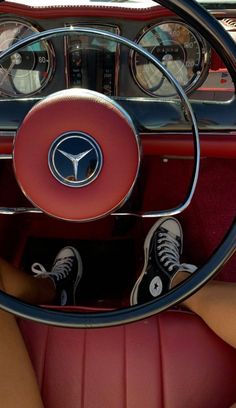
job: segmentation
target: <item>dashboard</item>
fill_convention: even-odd
[[[65,5],[60,1],[19,0],[17,2],[7,1],[0,2],[0,52],[12,45],[21,39],[41,31],[57,28],[70,27],[70,33],[37,42],[16,52],[0,63],[0,131],[16,130],[27,112],[38,100],[63,89],[76,87],[91,89],[116,99],[138,122],[138,128],[144,131],[154,131],[158,128],[169,131],[173,129],[189,130],[183,112],[167,102],[178,99],[173,87],[156,67],[141,55],[106,37],[73,32],[74,27],[99,29],[123,36],[137,43],[157,57],[178,80],[191,100],[198,120],[200,130],[209,128],[221,131],[227,122],[227,129],[234,129],[236,125],[233,117],[228,118],[228,103],[233,97],[235,91],[231,76],[216,52],[211,47],[205,38],[188,23],[161,6],[149,0],[145,2],[132,1],[119,3],[91,1],[84,3],[74,0]],[[222,10],[214,13],[231,35],[236,38],[235,11]],[[202,102],[209,103],[206,110]]]
[[[158,18],[153,21],[144,22],[125,21],[114,19],[71,18],[42,20],[36,19],[25,19],[20,16],[0,14],[0,52],[14,44],[19,40],[43,30],[58,27],[71,27],[71,34],[59,36],[61,37],[41,41],[19,50],[0,64],[0,98],[21,98],[35,96],[41,97],[64,88],[79,87],[95,90],[109,96],[167,98],[176,96],[174,88],[157,68],[153,64],[140,54],[131,51],[117,42],[101,36],[91,35],[84,33],[73,33],[73,27],[94,28],[122,35],[132,40],[157,57],[168,70],[173,74],[183,87],[186,93],[197,99],[227,100],[233,91],[232,79],[222,63],[217,62],[217,57],[205,39],[189,25],[175,16]]]

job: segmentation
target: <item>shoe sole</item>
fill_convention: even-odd
[[[78,271],[75,283],[74,282],[73,293],[73,305],[75,305],[75,296],[78,285],[82,277],[83,273],[83,265],[81,257],[77,249],[73,247],[68,246],[67,248],[71,249],[75,256],[77,260],[78,264]]]
[[[183,242],[183,234],[181,225],[177,219],[172,217],[165,217],[160,219],[152,226],[147,235],[144,242],[144,265],[142,271],[133,288],[130,295],[130,304],[131,306],[136,305],[138,304],[137,297],[139,285],[142,280],[143,277],[147,268],[149,259],[149,249],[151,241],[151,240],[156,229],[163,223],[167,220],[173,220],[178,223],[180,229],[180,233],[181,243]],[[182,249],[182,244],[181,247]]]

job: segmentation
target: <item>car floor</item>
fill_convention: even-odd
[[[50,269],[54,258],[60,248],[66,245],[73,245],[78,249],[82,256],[84,268],[84,274],[78,295],[78,302],[83,305],[111,307],[123,306],[127,304],[132,286],[142,266],[143,258],[143,243],[147,232],[153,223],[154,219],[127,217],[109,216],[101,220],[80,224],[66,222],[43,215],[25,214],[26,215],[0,216],[0,231],[1,255],[17,266],[21,267],[30,273],[31,263],[40,262]],[[213,159],[202,159],[198,186],[190,207],[178,217],[184,230],[184,247],[183,260],[198,265],[203,264],[220,242],[232,222],[235,215],[236,190],[235,167],[235,160]],[[165,160],[157,157],[149,156],[144,159],[140,179],[134,192],[125,208],[145,211],[170,208],[179,204],[184,198],[188,185],[192,167],[192,160],[188,159],[181,160],[176,158]],[[1,205],[6,206],[30,205],[23,196],[15,182],[10,163],[5,163],[1,170],[0,179],[3,193]],[[236,281],[236,257],[234,257],[215,278],[230,281]]]

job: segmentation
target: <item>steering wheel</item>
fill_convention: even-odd
[[[97,219],[109,214],[113,214],[128,198],[136,181],[139,171],[141,153],[138,135],[132,120],[128,113],[113,100],[99,93],[83,89],[72,89],[54,93],[37,103],[26,116],[19,129],[15,140],[13,159],[16,178],[22,190],[35,207],[31,209],[18,209],[18,212],[44,212],[60,219],[79,222]],[[233,253],[236,247],[236,223],[234,223],[224,240],[206,264],[185,281],[170,292],[146,304],[108,312],[85,314],[44,308],[27,304],[0,291],[0,307],[17,315],[41,322],[68,327],[103,327],[127,323],[151,316],[176,304],[192,294],[213,276]],[[70,33],[83,33],[100,36],[116,41],[141,54],[156,66],[175,88],[181,100],[185,114],[192,124],[195,151],[193,175],[188,193],[184,203],[173,209],[132,215],[151,218],[178,214],[190,204],[198,179],[200,156],[199,136],[195,117],[185,92],[176,80],[154,56],[132,41],[108,32],[95,29],[78,27],[73,29],[69,28],[58,28],[35,34],[20,41],[1,53],[0,62],[19,49],[42,39]],[[213,17],[195,1],[183,0],[161,0],[160,3],[190,22],[194,28],[203,33],[213,47],[217,48],[219,53],[234,79],[236,75],[236,46],[230,37]],[[117,212],[114,214],[126,216],[131,214]]]

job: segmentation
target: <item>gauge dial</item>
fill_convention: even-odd
[[[150,52],[159,59],[162,63],[175,77],[187,92],[197,88],[204,80],[208,69],[209,61],[209,53],[205,41],[196,33],[185,24],[175,21],[168,21],[170,22],[160,23],[146,30],[138,40],[138,44]],[[140,88],[149,94],[156,96],[171,96],[175,94],[175,90],[168,80],[163,75],[160,70],[140,54],[134,52],[131,61],[133,75]]]
[[[54,65],[54,54],[51,47],[47,41],[40,41],[19,50],[3,61],[0,65],[0,94],[13,97],[17,97],[26,95],[28,96],[40,91],[48,82],[52,74]],[[29,24],[21,21],[0,21],[0,53],[21,39],[39,32]]]

